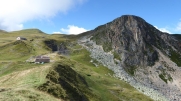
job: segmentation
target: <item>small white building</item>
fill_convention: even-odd
[[[16,40],[28,40],[25,38],[21,37],[17,37]]]

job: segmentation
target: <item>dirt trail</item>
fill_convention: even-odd
[[[29,84],[33,84],[33,79],[32,81],[30,77],[27,77],[33,74],[34,74],[34,76],[38,77],[37,80],[39,79],[40,80],[39,82],[43,81],[42,80],[43,75],[42,75],[46,69],[50,67],[50,65],[45,66],[44,64],[43,66],[30,69],[22,71],[15,72],[11,74],[4,76],[0,78],[0,88],[15,88],[25,86],[29,86]],[[30,82],[26,81],[30,79]],[[39,76],[36,76],[37,75]]]

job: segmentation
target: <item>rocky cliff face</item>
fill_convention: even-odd
[[[103,45],[104,50],[108,52],[109,51],[113,50],[117,53],[122,55],[121,59],[125,65],[130,66],[135,66],[133,67],[140,66],[152,66],[158,59],[158,52],[152,47],[155,47],[162,50],[162,51],[168,55],[174,50],[179,51],[181,48],[178,44],[180,44],[180,42],[178,42],[172,37],[169,34],[161,32],[145,21],[141,18],[136,16],[128,16],[127,15],[120,17],[105,25],[99,27],[94,30],[92,36],[92,40],[93,40],[99,45]]]
[[[55,40],[51,39],[49,40],[45,40],[44,42],[48,48],[49,48],[53,51],[51,52],[57,52],[63,54],[68,54],[68,50],[66,46],[66,43],[64,42],[59,42]]]
[[[177,38],[166,33],[161,32],[141,18],[136,16],[130,15],[125,15],[116,19],[104,25],[100,26],[93,30],[82,34],[81,36],[86,35],[81,39],[80,44],[87,48],[91,53],[91,57],[94,58],[110,69],[114,71],[116,76],[128,82],[136,88],[143,90],[139,90],[146,94],[150,96],[156,100],[162,99],[161,100],[169,99],[167,100],[177,100],[181,99],[181,81],[180,76],[181,69],[178,67],[181,66],[181,41]],[[162,96],[162,93],[165,98],[158,98],[158,96]],[[135,84],[139,84],[141,86],[135,86]],[[155,91],[159,93],[155,95]]]

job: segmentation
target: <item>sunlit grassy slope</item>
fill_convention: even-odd
[[[62,36],[65,36],[63,35],[50,35],[46,34],[41,31],[37,29],[28,29],[19,31],[11,32],[0,32],[0,61],[22,61],[27,59],[32,56],[38,56],[36,55],[46,54],[52,51],[51,50],[51,49],[45,45],[44,41],[46,40],[53,39],[59,41],[63,41],[68,40]],[[16,41],[16,38],[20,36],[20,37],[24,37],[28,40],[19,41]]]
[[[81,50],[77,50],[72,53],[71,58],[71,59],[75,61],[74,67],[73,69],[75,70],[82,75],[83,75],[88,83],[89,87],[95,95],[96,94],[99,98],[100,96],[99,101],[117,101],[121,100],[130,101],[151,101],[151,99],[139,92],[128,84],[112,76],[115,74],[110,70],[100,64],[99,65],[97,68],[93,63],[89,62],[91,61],[91,58],[89,56],[89,52],[88,52],[84,49]],[[82,54],[83,53],[85,54]]]
[[[80,46],[76,44],[76,38],[78,38],[74,36],[56,35],[48,35],[37,29],[29,29],[20,31],[8,32],[0,31],[0,100],[3,101],[40,101],[55,101],[59,100],[74,101],[128,101],[151,101],[151,99],[139,92],[128,84],[114,77],[113,78],[114,73],[105,67],[100,64],[97,68],[94,64],[90,62],[89,52],[84,49]],[[55,40],[58,45],[63,42],[66,44],[70,54],[67,55],[52,53],[51,49],[43,42],[49,40]],[[44,64],[36,64],[24,62],[28,59],[33,56],[41,55],[42,54],[49,55],[53,62]],[[28,39],[25,41],[16,41],[16,37],[21,36]]]

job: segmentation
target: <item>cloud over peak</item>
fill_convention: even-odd
[[[87,29],[73,25],[68,25],[66,29],[65,28],[61,28],[61,32],[65,34],[78,34],[88,31]]]
[[[179,22],[176,28],[177,31],[181,32],[181,22]]]
[[[165,33],[173,34],[166,28],[159,28],[156,26],[154,26],[154,27],[162,32],[167,32]]]
[[[73,7],[74,5],[83,3],[86,0],[0,0],[0,8],[1,6],[0,13],[0,29],[6,30],[8,31],[19,30],[23,28],[23,23],[27,22],[28,21],[36,19],[49,18],[54,17],[57,13],[62,12],[60,13],[65,13]]]

